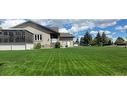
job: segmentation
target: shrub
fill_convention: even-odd
[[[60,48],[60,42],[56,42],[55,44],[55,48]]]
[[[38,44],[35,44],[34,49],[40,49],[41,48],[41,44],[40,43],[36,43]]]

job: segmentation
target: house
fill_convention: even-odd
[[[73,47],[73,35],[68,33],[60,33],[60,40],[59,40],[61,44],[62,47]]]
[[[34,45],[38,43],[40,43],[43,49],[44,48],[49,48],[54,47],[54,46],[56,42],[60,42],[62,46],[68,45],[68,47],[72,47],[73,45],[73,39],[72,35],[65,33],[59,33],[58,28],[56,27],[46,27],[36,23],[32,21],[28,21],[23,23],[10,28],[11,29],[0,29],[0,50],[22,50],[33,49]]]

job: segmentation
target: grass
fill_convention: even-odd
[[[7,76],[12,76],[12,75],[16,76],[20,75],[25,76],[23,75],[34,76],[38,76],[42,75],[51,76],[95,76],[107,76],[112,75],[114,76],[119,75],[119,76],[123,75],[127,75],[127,48],[111,47],[81,47],[80,48],[76,48],[56,49],[45,49],[39,50],[19,51],[0,51],[0,75]]]

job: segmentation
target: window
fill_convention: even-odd
[[[42,40],[42,35],[40,35],[40,40]]]
[[[4,32],[4,35],[8,35],[8,32]]]
[[[42,35],[36,34],[35,36],[35,40],[39,40],[38,41],[42,40]]]
[[[35,40],[37,40],[37,35],[35,35]]]
[[[0,36],[2,33],[3,32],[0,32]]]
[[[40,39],[38,34],[38,41]]]

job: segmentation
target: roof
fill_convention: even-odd
[[[57,31],[54,29],[49,28],[44,26],[32,21],[28,21],[17,25],[11,28],[21,28],[25,25],[35,25],[33,26],[40,28],[38,29],[43,29],[47,30],[48,33],[54,33],[59,34],[58,31]]]
[[[29,31],[25,29],[21,28],[10,28],[8,29],[0,29],[0,32],[4,31],[2,32],[7,31],[18,31],[16,32],[21,31],[25,31],[31,33],[32,34],[34,34]]]
[[[47,27],[57,32],[59,32],[59,28],[57,27]]]
[[[27,29],[19,28],[8,28],[6,29],[0,29],[0,31],[7,30],[25,30]]]
[[[68,33],[60,33],[60,37],[69,37],[73,38],[74,36],[72,34]]]

